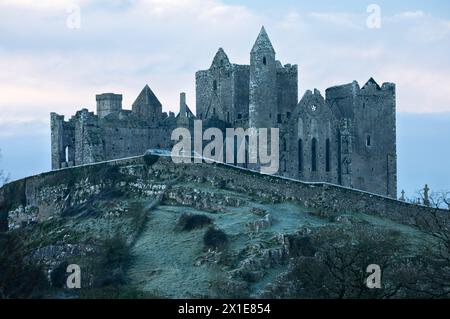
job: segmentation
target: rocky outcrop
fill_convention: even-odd
[[[427,227],[438,221],[447,222],[448,212],[405,203],[388,198],[328,184],[312,184],[266,175],[221,164],[174,164],[170,157],[161,156],[147,161],[142,157],[55,171],[11,183],[0,189],[0,214],[11,232],[24,239],[28,260],[42,265],[48,274],[63,262],[74,261],[88,268],[88,282],[92,282],[91,262],[100,255],[102,243],[119,236],[133,255],[126,271],[131,283],[148,292],[157,291],[157,295],[180,298],[189,297],[238,297],[281,295],[292,288],[283,274],[288,271],[292,260],[300,258],[316,258],[320,255],[311,239],[318,228],[331,224],[340,229],[353,229],[362,225],[378,223],[384,227],[393,227],[392,232],[401,237],[404,229],[418,238],[422,237],[420,220],[428,222]],[[225,233],[227,244],[219,248],[205,243],[205,234],[210,227]],[[203,217],[202,226],[179,227],[180,218]]]

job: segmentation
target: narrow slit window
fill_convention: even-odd
[[[68,164],[69,160],[69,148],[67,145],[65,148],[65,162],[67,162]]]
[[[316,138],[313,138],[311,144],[311,169],[313,172],[317,171],[317,142]]]
[[[304,140],[300,139],[298,141],[298,169],[299,171],[303,171],[303,141]]]
[[[329,172],[330,170],[330,140],[328,139],[326,139],[326,152],[325,156],[326,164],[326,171]]]

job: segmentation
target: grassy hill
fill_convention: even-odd
[[[8,184],[0,190],[0,213],[5,231],[0,234],[0,263],[5,271],[0,276],[0,290],[4,297],[93,298],[248,298],[389,298],[448,297],[449,289],[448,212],[408,204],[387,198],[327,184],[309,184],[255,173],[219,164],[173,164],[169,157],[147,156],[56,171]],[[82,289],[64,288],[67,264],[77,264],[81,267]],[[380,265],[382,289],[369,289],[366,284],[370,264]],[[21,279],[22,272],[31,274],[27,280]]]

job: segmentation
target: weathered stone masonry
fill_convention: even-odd
[[[219,187],[250,195],[263,200],[284,202],[295,201],[308,208],[330,212],[357,212],[387,218],[410,226],[422,227],[425,220],[432,225],[436,219],[446,223],[450,222],[448,211],[408,203],[390,198],[336,185],[324,183],[307,183],[285,178],[260,174],[256,172],[223,164],[174,164],[170,157],[162,157],[151,155],[156,158],[149,163],[143,156],[70,168],[46,173],[10,183],[0,189],[0,227],[0,231],[7,229],[8,214],[15,214],[21,211],[29,216],[32,221],[40,222],[62,214],[68,193],[72,194],[72,200],[77,202],[101,192],[103,188],[118,187],[122,190],[138,194],[139,196],[152,194],[168,188],[174,180],[181,178],[187,181],[211,183],[211,187]],[[121,179],[112,178],[108,173],[115,167],[123,174]],[[217,205],[217,201],[208,199],[209,205]],[[127,175],[137,178],[127,182]],[[200,197],[198,204],[203,201]],[[234,205],[240,205],[237,201]]]
[[[280,129],[280,166],[279,175],[305,181],[328,182],[396,198],[397,191],[396,124],[396,96],[394,83],[385,83],[380,86],[372,78],[362,87],[355,81],[351,83],[328,88],[324,96],[317,90],[307,90],[298,102],[298,66],[289,64],[283,65],[276,58],[276,53],[264,28],[262,28],[250,53],[250,65],[233,64],[222,48],[218,50],[209,69],[196,72],[196,116],[186,104],[184,92],[180,97],[180,111],[178,115],[162,113],[162,105],[150,88],[146,85],[133,104],[131,111],[122,109],[122,95],[110,93],[97,95],[97,115],[85,109],[78,112],[69,121],[65,121],[63,116],[51,113],[52,147],[52,165],[53,169],[143,154],[149,148],[169,149],[173,143],[170,139],[172,130],[177,127],[192,128],[194,119],[203,120],[203,128],[216,127],[223,129],[230,127],[276,127]]]

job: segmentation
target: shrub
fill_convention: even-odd
[[[213,227],[209,227],[204,236],[203,241],[206,248],[216,249],[220,249],[224,248],[227,244],[228,242],[228,238],[227,234],[223,231],[219,229],[217,229]]]
[[[402,232],[400,230],[396,229],[390,229],[388,230],[388,234],[390,237],[394,237],[396,238],[401,236],[402,234]]]
[[[144,155],[143,159],[146,166],[151,166],[157,162],[159,158],[159,156],[155,155],[148,151],[144,154]]]
[[[305,237],[294,245],[301,251],[301,247],[307,247],[312,243],[311,247],[317,247],[317,253],[313,255],[299,254],[292,260],[288,281],[292,284],[293,289],[288,296],[282,296],[289,298],[390,298],[397,295],[408,281],[399,280],[400,276],[404,277],[401,265],[404,261],[400,256],[402,246],[400,242],[388,237],[385,230],[379,228],[362,226],[355,227],[350,231],[334,226],[319,229],[319,230],[311,235],[311,241]],[[368,275],[366,271],[367,266],[374,263],[382,266],[383,276],[383,289],[368,289],[365,283]],[[410,272],[412,278],[411,266],[406,272]]]
[[[119,267],[126,262],[129,256],[129,250],[125,240],[121,236],[117,236],[110,239],[105,240],[103,244],[103,249],[102,264],[105,266],[110,268]]]
[[[52,287],[57,288],[63,288],[65,285],[67,280],[68,274],[66,271],[68,266],[68,263],[69,262],[65,261],[61,263],[50,273],[50,278]]]
[[[113,268],[111,269],[105,269],[103,273],[98,277],[96,278],[94,286],[95,287],[103,288],[104,287],[120,287],[126,283],[125,276],[123,270],[124,269],[117,268]]]
[[[229,278],[223,275],[219,275],[215,280],[211,281],[211,287],[214,295],[213,296],[214,298],[227,299],[229,298],[234,299],[249,299],[249,284],[245,281],[241,280],[237,280]]]
[[[161,298],[158,295],[147,292],[145,292],[134,286],[128,285],[122,286],[106,286],[101,288],[83,289],[80,292],[80,298],[83,299],[157,299]]]
[[[300,237],[295,235],[293,236],[289,236],[288,238],[290,246],[290,250],[292,254],[296,256],[301,256],[312,257],[316,254],[316,249],[313,244],[310,237],[308,236],[304,236]]]
[[[103,252],[100,257],[98,275],[95,281],[94,287],[117,286],[125,284],[125,263],[130,259],[129,248],[125,240],[119,236],[115,237],[104,241],[102,249]]]
[[[212,223],[212,219],[204,215],[194,215],[186,213],[183,213],[179,218],[177,222],[177,228],[184,231],[189,231],[195,229],[201,228]]]
[[[40,266],[30,264],[25,261],[25,251],[20,237],[12,233],[0,234],[0,299],[7,298],[32,298],[41,297],[46,291],[48,287],[48,283],[45,275]]]

